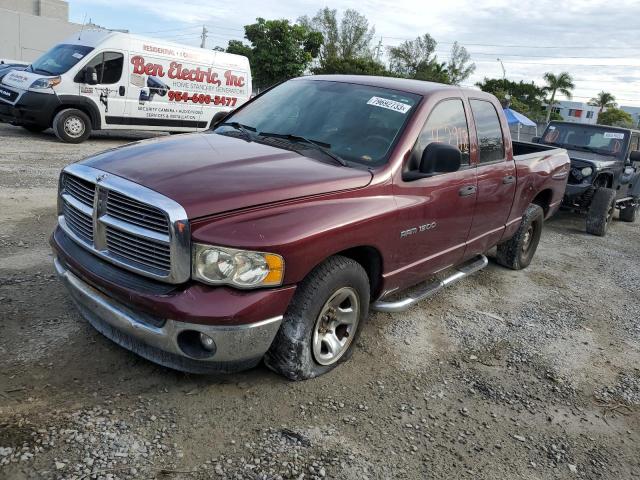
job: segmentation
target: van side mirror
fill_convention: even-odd
[[[87,66],[84,70],[84,83],[91,85],[96,85],[98,82],[98,78],[96,69],[92,66]]]
[[[462,155],[460,150],[455,146],[444,143],[436,142],[432,142],[424,150],[422,156],[419,169],[420,173],[425,174],[448,173],[456,172],[460,169],[462,162]]]

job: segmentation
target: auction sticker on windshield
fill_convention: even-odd
[[[604,138],[613,139],[624,139],[624,133],[616,132],[605,132],[604,134]]]
[[[399,112],[405,115],[411,108],[411,106],[403,103],[375,96],[366,103],[369,105],[375,106]]]

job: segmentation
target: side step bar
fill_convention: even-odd
[[[479,256],[457,267],[455,273],[446,278],[441,281],[431,283],[422,289],[415,292],[403,299],[392,302],[387,302],[380,300],[375,302],[370,306],[373,310],[381,312],[401,312],[408,309],[417,303],[434,295],[446,287],[451,285],[464,278],[484,268],[488,265],[488,261],[487,257],[483,255]]]

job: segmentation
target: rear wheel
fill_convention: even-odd
[[[292,380],[302,380],[312,378],[326,373],[350,357],[361,326],[367,316],[370,299],[369,280],[364,268],[352,259],[340,256],[335,256],[330,258],[311,272],[299,286],[284,319],[280,329],[271,347],[265,357],[265,362],[268,367]]]
[[[637,213],[640,208],[640,198],[634,198],[632,202],[624,208],[620,210],[619,217],[621,221],[632,223],[636,221]]]
[[[512,238],[498,245],[496,259],[498,263],[508,268],[515,270],[519,270],[527,267],[530,263],[537,249],[542,232],[544,217],[544,210],[539,206],[531,203],[524,214],[519,228]]]
[[[91,132],[91,121],[87,114],[77,109],[70,108],[62,110],[55,115],[53,122],[53,129],[57,138],[66,143],[81,143],[87,139]]]
[[[605,236],[615,213],[616,199],[616,194],[615,190],[608,188],[599,188],[595,193],[588,211],[586,221],[586,229],[587,233],[598,236]]]

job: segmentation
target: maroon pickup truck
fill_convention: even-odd
[[[459,279],[487,265],[486,252],[497,245],[497,262],[512,269],[526,268],[536,251],[544,219],[555,213],[564,195],[570,163],[565,150],[542,145],[511,142],[508,126],[496,98],[480,91],[410,80],[351,76],[318,76],[289,80],[254,98],[206,132],[145,141],[110,150],[65,168],[60,176],[58,206],[59,224],[51,238],[56,268],[83,316],[100,332],[122,346],[154,362],[190,373],[227,372],[254,366],[264,358],[267,366],[291,379],[308,379],[328,371],[348,357],[369,310],[399,312]],[[417,286],[440,271],[445,280]]]

